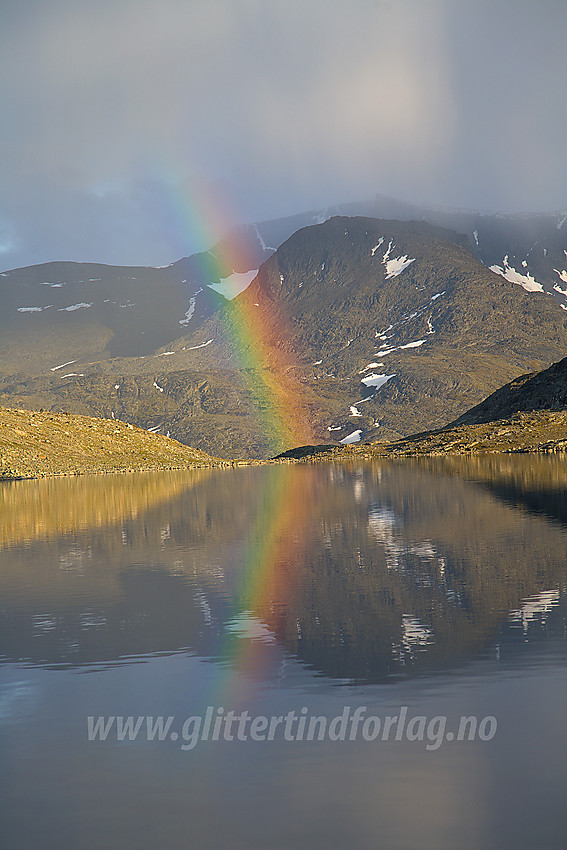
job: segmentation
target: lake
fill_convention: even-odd
[[[0,844],[7,848],[126,848],[259,849],[456,850],[566,848],[567,733],[567,462],[556,457],[489,456],[400,462],[289,465],[11,482],[0,486]]]

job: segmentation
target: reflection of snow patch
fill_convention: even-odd
[[[340,444],[346,445],[354,443],[360,441],[360,436],[362,432],[361,430],[356,430],[338,442],[342,443]]]
[[[43,307],[39,306],[22,307],[18,308],[18,312],[25,313],[32,313],[41,312],[47,309],[53,305],[48,305]]]
[[[76,304],[63,308],[59,308],[58,312],[65,311],[70,312],[78,310],[84,308],[90,308],[93,302],[88,303],[83,302]]]
[[[533,620],[537,616],[541,616],[544,621],[552,609],[558,605],[560,596],[558,588],[550,591],[545,591],[526,600],[519,609],[510,612],[509,617],[511,621],[521,623],[525,632],[527,630],[529,622]]]
[[[241,639],[245,639],[258,640],[271,643],[275,641],[274,636],[267,626],[257,617],[250,612],[244,611],[235,616],[225,624],[225,631]]]
[[[477,247],[479,246],[479,241],[477,229],[473,231],[473,236],[475,240]]]
[[[508,254],[503,259],[503,266],[494,265],[490,266],[490,270],[500,275],[510,282],[522,286],[526,291],[535,292],[544,292],[542,285],[535,280],[531,274],[523,275],[515,270],[517,269],[510,266],[508,260]]]
[[[563,227],[563,225],[567,219],[567,214],[560,219],[556,225],[556,229],[559,230]]]
[[[402,627],[403,631],[402,642],[403,647],[406,651],[410,651],[418,647],[426,647],[433,642],[433,632],[431,628],[421,623],[418,619],[407,614],[402,614]]]

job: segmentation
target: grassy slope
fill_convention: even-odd
[[[0,408],[0,478],[29,477],[42,477],[46,475],[94,473],[148,469],[167,469],[197,466],[217,466],[223,464],[203,452],[192,449],[166,437],[150,433],[130,424],[114,420],[97,419],[78,415],[58,414]]]

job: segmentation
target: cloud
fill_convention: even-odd
[[[0,39],[0,95],[4,104],[0,156],[8,165],[1,178],[0,213],[21,236],[18,257],[63,256],[129,262],[168,262],[190,249],[195,235],[171,229],[162,197],[174,182],[208,181],[232,198],[244,218],[266,218],[332,202],[368,197],[377,191],[419,200],[489,206],[564,206],[567,188],[561,145],[567,123],[563,82],[566,70],[559,24],[567,22],[564,6],[551,0],[520,4],[507,0],[493,7],[482,0],[394,0],[390,3],[370,2],[231,0],[96,0],[23,1],[7,15]]]

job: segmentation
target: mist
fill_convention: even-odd
[[[532,211],[567,209],[567,174],[564,145],[567,128],[566,55],[567,7],[563,0],[432,0],[271,2],[267,0],[113,0],[25,0],[3,11],[0,38],[0,96],[2,104],[0,195],[0,265],[3,269],[56,259],[159,266],[211,245],[232,224],[271,218],[383,194],[418,202],[489,210]]]

